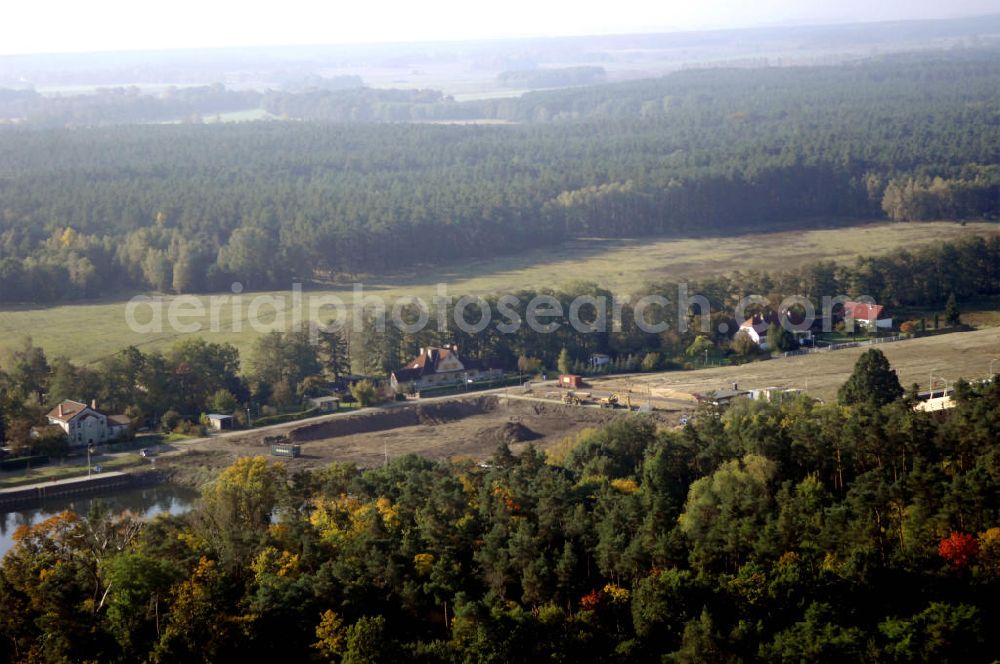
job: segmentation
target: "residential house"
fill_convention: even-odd
[[[844,303],[843,308],[843,315],[845,320],[852,320],[857,323],[860,327],[868,329],[892,329],[893,319],[887,315],[882,305],[849,301]]]
[[[111,415],[97,409],[96,401],[92,401],[90,405],[66,399],[50,411],[47,416],[49,425],[58,425],[65,433],[70,446],[85,446],[115,441],[127,436],[131,420],[127,415]]]
[[[393,390],[400,391],[411,389],[415,391],[428,388],[503,377],[503,371],[481,361],[461,356],[457,345],[421,348],[418,356],[403,368],[393,372],[390,377],[390,384]]]
[[[767,333],[771,323],[774,317],[761,314],[755,314],[746,320],[740,325],[739,331],[745,331],[754,342],[758,345],[761,350],[768,350]]]

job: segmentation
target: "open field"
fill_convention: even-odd
[[[838,388],[846,381],[857,359],[869,346],[769,360],[742,365],[681,372],[673,372],[631,376],[628,380],[635,399],[644,395],[648,387],[655,401],[657,397],[674,402],[688,394],[729,388],[735,381],[741,389],[761,388],[770,386],[800,389],[815,397],[828,401],[835,399]],[[933,373],[936,388],[940,388],[943,380],[952,383],[960,379],[973,380],[988,377],[992,358],[1000,358],[1000,327],[969,331],[877,345],[896,370],[904,388],[918,382],[922,390],[928,387],[929,377]],[[627,385],[625,377],[591,380],[595,390],[624,391]],[[1000,372],[1000,360],[993,367]]]
[[[375,409],[310,424],[289,425],[282,430],[302,446],[302,457],[282,460],[292,470],[325,466],[336,461],[367,467],[383,464],[387,455],[390,459],[410,454],[436,459],[470,458],[477,460],[488,458],[503,441],[517,454],[529,444],[545,449],[587,428],[600,426],[616,418],[635,416],[625,411],[575,407],[529,400],[505,399],[500,393],[473,397],[455,397],[385,409]],[[250,431],[243,434],[222,436],[188,445],[174,446],[175,450],[158,458],[157,467],[174,471],[176,481],[197,486],[241,456],[268,455],[269,449],[264,441],[265,433]],[[675,424],[679,413],[657,413],[656,418],[664,424]],[[273,428],[266,435],[277,435]]]
[[[723,238],[582,240],[488,260],[458,262],[442,267],[430,267],[389,276],[364,279],[364,293],[382,296],[391,302],[404,295],[431,298],[438,284],[447,284],[449,295],[483,294],[527,288],[551,287],[573,281],[592,281],[619,293],[635,292],[645,281],[664,278],[689,279],[740,270],[758,269],[787,270],[822,258],[850,262],[858,256],[883,253],[902,247],[912,248],[973,235],[987,235],[1000,231],[998,224],[935,222],[906,224],[885,223],[814,230],[748,234]],[[28,335],[51,356],[64,355],[78,362],[92,363],[130,344],[146,349],[163,348],[188,334],[198,334],[213,341],[233,343],[243,351],[272,324],[279,328],[282,316],[288,324],[292,302],[289,292],[243,295],[243,306],[234,309],[231,298],[218,308],[217,325],[212,326],[206,316],[192,333],[172,330],[164,314],[161,332],[133,331],[126,324],[126,300],[118,299],[44,308],[24,306],[0,310],[0,351]],[[263,306],[256,330],[246,322],[249,301],[256,295],[276,295],[275,304]],[[310,292],[306,296],[335,295],[350,304],[353,287],[344,286]],[[149,308],[140,308],[136,318],[141,322],[149,321]],[[200,296],[196,299],[209,310],[211,296]],[[176,298],[166,295],[161,300],[165,307]]]

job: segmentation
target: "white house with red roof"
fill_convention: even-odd
[[[871,303],[866,303],[849,301],[844,303],[843,308],[843,315],[845,320],[852,320],[857,323],[860,327],[867,328],[892,329],[893,319],[887,316],[883,305]]]
[[[66,400],[60,403],[47,414],[48,424],[59,426],[66,434],[70,446],[85,446],[104,443],[117,440],[127,435],[131,419],[124,415],[111,415],[98,410],[96,401],[92,401],[90,405],[71,400]]]
[[[418,356],[403,368],[392,372],[390,379],[391,387],[396,390],[408,387],[419,389],[485,379],[502,377],[503,373],[501,369],[493,368],[480,361],[461,356],[457,345],[421,348]]]

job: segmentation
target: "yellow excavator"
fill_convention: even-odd
[[[618,406],[620,399],[618,393],[613,393],[608,396],[600,398],[599,405],[603,408],[614,408]]]

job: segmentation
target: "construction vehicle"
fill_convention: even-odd
[[[620,399],[618,393],[613,393],[608,396],[600,398],[599,405],[603,408],[615,408],[618,406]]]
[[[570,405],[581,405],[581,400],[574,392],[570,391],[563,394],[561,399],[563,404]]]

